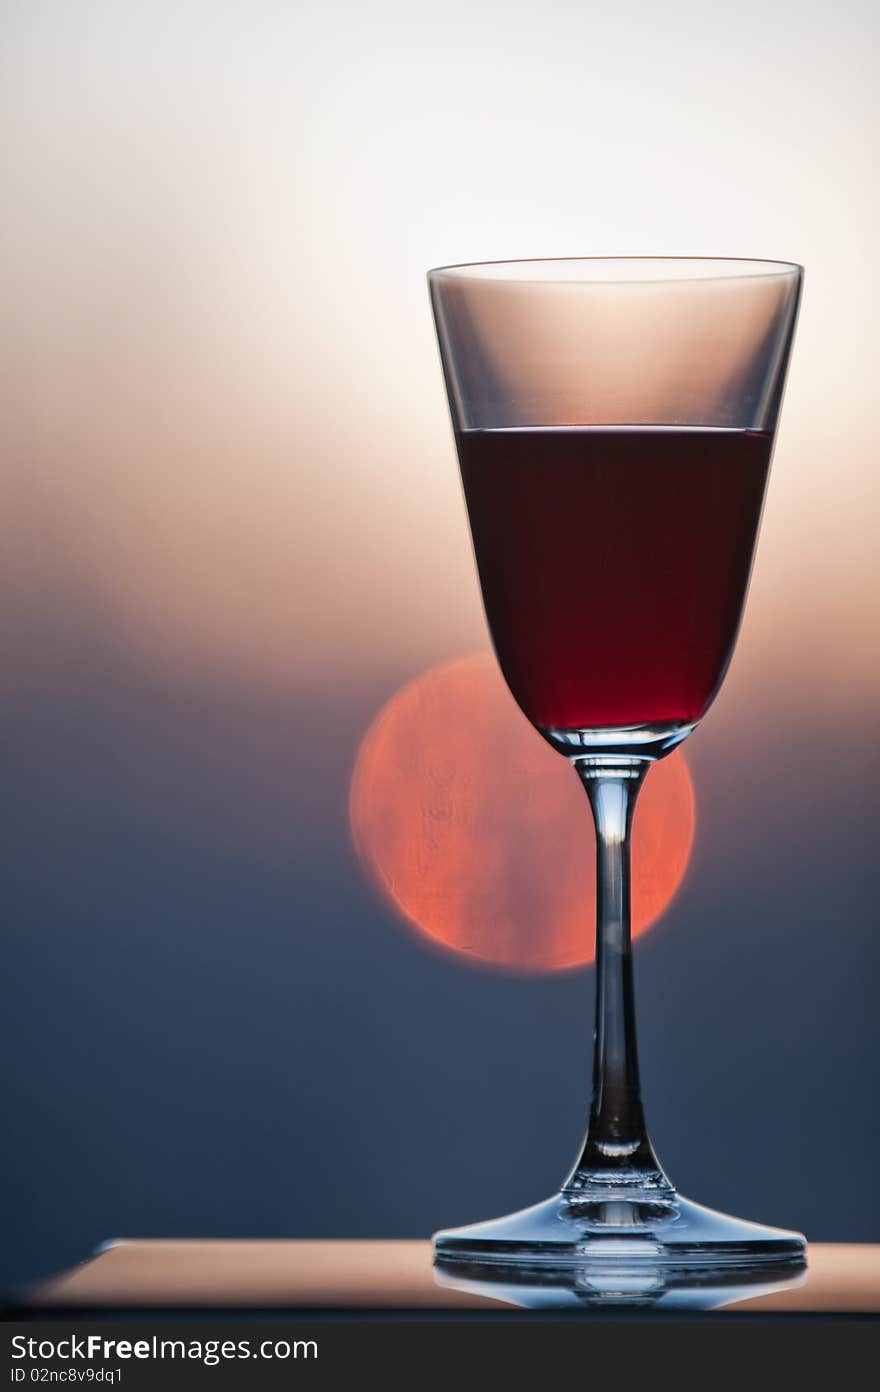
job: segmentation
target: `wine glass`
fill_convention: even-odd
[[[479,576],[496,655],[512,694],[531,723],[575,767],[589,798],[597,837],[596,1015],[592,1102],[585,1141],[571,1173],[555,1196],[511,1216],[435,1234],[437,1262],[479,1273],[503,1267],[580,1270],[601,1286],[683,1271],[730,1271],[803,1264],[806,1243],[802,1235],[725,1216],[680,1197],[662,1169],[647,1134],[640,1095],[630,933],[630,829],[635,801],[648,770],[695,729],[720,686],[732,652],[746,593],[800,296],[802,269],[785,261],[670,257],[530,260],[442,267],[428,276]]]

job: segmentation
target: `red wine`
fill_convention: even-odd
[[[772,442],[769,434],[728,429],[641,426],[536,428],[460,432],[457,442],[484,602],[499,662],[512,692],[529,719],[540,728],[566,730],[694,721],[702,715],[719,686],[730,656],[744,600],[764,494]]]

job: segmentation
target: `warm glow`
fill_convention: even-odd
[[[379,713],[360,745],[351,785],[350,812],[353,837],[362,863],[397,909],[429,939],[470,958],[515,970],[541,972],[576,967],[594,959],[595,869],[590,812],[576,776],[527,723],[510,697],[493,657],[479,653],[432,669],[397,692]],[[637,805],[633,836],[633,915],[635,935],[644,931],[665,911],[683,878],[693,841],[695,818],[694,788],[681,750],[652,769]]]

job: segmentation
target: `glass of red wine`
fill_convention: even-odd
[[[639,1087],[630,931],[630,830],[635,800],[648,770],[695,729],[718,690],[731,656],[746,593],[800,296],[802,269],[784,261],[670,258],[534,260],[442,267],[428,277],[483,598],[497,658],[512,694],[531,723],[575,767],[590,801],[597,838],[596,1016],[592,1103],[585,1142],[570,1174],[556,1195],[515,1215],[435,1234],[435,1255],[441,1267],[487,1274],[502,1268],[531,1281],[565,1270],[598,1287],[672,1274],[735,1272],[802,1265],[806,1248],[802,1235],[728,1217],[682,1198],[662,1170],[647,1134]]]

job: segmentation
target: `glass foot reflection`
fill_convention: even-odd
[[[519,1308],[544,1309],[598,1309],[627,1308],[708,1311],[802,1286],[806,1278],[805,1267],[766,1265],[757,1269],[701,1272],[656,1266],[611,1278],[609,1274],[572,1267],[566,1270],[524,1266],[518,1268],[438,1262],[433,1271],[438,1286],[503,1301]]]
[[[623,1292],[650,1303],[686,1286],[704,1290],[750,1278],[766,1280],[776,1269],[790,1274],[805,1266],[806,1243],[803,1235],[733,1218],[684,1199],[671,1189],[610,1187],[604,1192],[566,1192],[507,1217],[437,1233],[433,1239],[438,1269],[536,1289],[581,1293]]]

